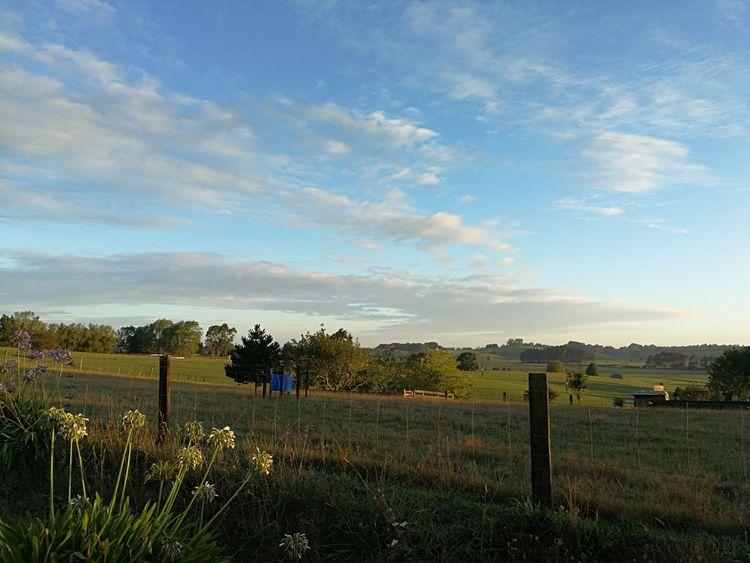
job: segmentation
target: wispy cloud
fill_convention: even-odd
[[[689,151],[685,146],[677,142],[649,136],[609,132],[597,135],[583,152],[584,157],[591,161],[596,168],[591,181],[598,187],[615,191],[639,193],[648,192],[667,186],[694,185],[714,185],[716,181],[705,167],[692,162]]]
[[[584,214],[591,214],[606,217],[616,217],[622,215],[624,211],[623,207],[616,206],[608,206],[592,205],[584,201],[574,199],[566,198],[557,201],[555,205],[555,209],[563,211],[571,211]]]

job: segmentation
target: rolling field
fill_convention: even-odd
[[[598,560],[604,552],[617,559],[624,542],[648,551],[649,559],[670,560],[741,558],[750,555],[750,447],[749,412],[613,408],[610,399],[661,381],[669,387],[706,380],[703,372],[648,371],[632,366],[600,365],[601,376],[593,377],[582,405],[570,406],[561,396],[551,408],[554,503],[559,509],[544,517],[525,509],[530,490],[528,405],[521,400],[528,373],[541,367],[505,361],[474,375],[474,397],[466,400],[426,400],[352,393],[310,392],[308,399],[253,397],[253,387],[235,384],[223,376],[223,360],[200,359],[175,360],[171,421],[174,430],[188,420],[200,420],[207,429],[229,425],[237,432],[239,457],[261,448],[274,456],[273,492],[259,490],[243,500],[220,527],[223,540],[243,558],[271,558],[277,543],[268,541],[291,529],[304,530],[316,546],[317,559],[361,558],[365,552],[374,559],[497,559],[501,553],[510,558],[532,553],[541,534],[555,545],[565,535],[564,548],[540,547],[539,558]],[[136,408],[145,413],[154,429],[157,409],[157,358],[89,354],[61,378],[59,397],[68,410],[89,416],[92,449],[87,461],[105,490],[112,470],[107,452],[117,444],[117,422],[124,411]],[[45,509],[44,490],[23,474],[9,474],[8,488],[0,490],[0,498],[9,514],[24,514]],[[164,455],[150,432],[139,440],[134,479],[142,483],[148,460]],[[49,375],[33,383],[36,393],[57,400],[57,378]],[[385,549],[393,522],[408,522],[408,529],[398,532],[399,551]],[[219,486],[230,486],[238,462],[232,461],[220,471]],[[140,484],[131,491],[138,503],[154,492]],[[563,375],[551,374],[552,387],[564,393]],[[19,486],[29,486],[25,496],[12,494]],[[623,381],[608,378],[612,372],[623,373]],[[571,554],[567,543],[581,541]],[[508,392],[508,404],[496,399]],[[590,557],[575,550],[591,548]],[[373,519],[373,528],[362,527]]]
[[[631,392],[649,387],[662,382],[671,393],[677,385],[683,387],[690,384],[705,384],[708,375],[702,370],[644,369],[635,364],[605,362],[597,364],[601,375],[589,379],[589,387],[583,395],[581,404],[588,406],[609,406],[616,397],[624,398],[626,406],[631,405]],[[510,402],[522,401],[523,392],[527,389],[528,372],[544,371],[546,364],[522,364],[518,361],[501,356],[479,354],[485,370],[472,372],[473,387],[471,396],[476,399],[501,400],[505,391]],[[73,365],[69,370],[78,373],[124,376],[149,379],[158,379],[158,357],[116,354],[98,354],[73,352]],[[172,363],[173,379],[177,381],[234,385],[225,375],[223,369],[228,360],[197,357],[174,359]],[[567,401],[564,374],[550,373],[548,377],[550,385],[559,395],[555,402],[561,404]],[[14,349],[0,348],[0,354],[6,359],[15,357]],[[624,379],[613,379],[608,376],[614,373],[620,373]],[[585,370],[586,365],[572,365],[568,367]]]

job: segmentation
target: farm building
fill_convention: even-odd
[[[654,385],[652,389],[642,389],[633,393],[633,403],[635,407],[647,406],[651,406],[657,402],[669,401],[669,394],[665,389],[663,384],[657,384],[659,385]]]

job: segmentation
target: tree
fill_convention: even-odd
[[[566,370],[565,366],[563,362],[559,360],[553,360],[548,362],[546,371],[549,373],[564,373]]]
[[[577,403],[580,405],[581,397],[585,389],[587,389],[588,375],[585,374],[579,371],[574,371],[568,370],[566,373],[566,388],[571,391],[576,395]]]
[[[437,390],[453,393],[457,396],[467,396],[472,386],[471,378],[468,373],[459,371],[455,361],[448,350],[427,350],[411,356],[406,365],[408,376],[408,382],[412,389]]]
[[[231,351],[234,346],[234,341],[237,331],[234,327],[229,327],[227,323],[219,325],[213,325],[207,328],[205,339],[205,345],[208,355],[215,357],[226,357]]]
[[[233,350],[229,356],[231,364],[224,365],[226,376],[233,379],[238,383],[259,382],[265,381],[271,369],[279,364],[280,356],[280,345],[262,328],[260,324],[256,324]]]
[[[168,353],[183,356],[190,356],[198,352],[201,342],[201,338],[203,333],[202,329],[197,321],[181,321],[174,324],[167,330],[162,338],[163,342],[162,349]]]
[[[674,393],[674,399],[693,401],[707,401],[713,399],[713,396],[711,390],[703,386],[694,384],[690,384],[684,388],[676,387]]]
[[[474,352],[470,352],[466,351],[468,352],[463,352],[457,356],[456,360],[458,365],[458,369],[462,371],[474,371],[479,369],[479,365],[476,354]]]
[[[587,366],[585,373],[588,376],[598,376],[599,374],[597,365],[593,362]]]
[[[345,329],[340,329],[329,335],[323,326],[316,333],[306,335],[306,353],[309,359],[309,369],[312,378],[321,388],[332,391],[359,389],[365,385],[365,376],[369,358],[367,352],[361,348],[358,341]]]
[[[709,379],[708,386],[711,391],[722,397],[735,397],[741,400],[748,400],[750,396],[750,346],[726,351],[712,362],[709,368]]]

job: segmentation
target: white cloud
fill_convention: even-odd
[[[477,199],[474,195],[466,194],[462,195],[459,199],[459,203],[464,204],[473,202]]]
[[[592,205],[582,201],[568,198],[557,200],[555,207],[556,210],[571,211],[597,215],[607,217],[614,217],[622,215],[624,211],[622,207],[616,206],[606,206]]]
[[[465,278],[444,277],[431,280],[394,271],[382,274],[336,275],[316,271],[295,269],[281,264],[265,262],[231,262],[215,254],[183,253],[128,254],[97,257],[19,253],[3,253],[1,264],[5,304],[10,307],[68,307],[117,304],[179,305],[190,308],[199,318],[202,309],[222,309],[279,311],[311,316],[310,325],[315,326],[314,316],[330,316],[347,321],[372,320],[375,332],[385,331],[394,339],[408,336],[468,332],[548,331],[576,327],[591,327],[618,322],[640,322],[674,317],[679,312],[610,302],[588,301],[557,289],[520,289],[506,276],[475,275]]]
[[[598,135],[583,152],[584,157],[593,162],[596,171],[591,179],[598,187],[619,192],[645,193],[664,187],[687,184],[712,185],[716,183],[706,168],[692,161],[689,150],[682,144],[674,141],[648,136],[611,132]]]
[[[330,154],[336,156],[343,156],[348,154],[351,150],[349,146],[345,143],[340,141],[334,140],[330,140],[326,145],[326,151]]]
[[[411,210],[403,192],[394,191],[384,200],[376,202],[358,201],[313,187],[308,187],[288,194],[288,203],[299,207],[305,213],[299,217],[320,226],[332,225],[378,240],[393,240],[401,242],[413,242],[429,250],[438,250],[458,244],[487,247],[497,251],[510,251],[514,248],[494,232],[487,229],[465,225],[460,215],[443,212],[420,214]]]

